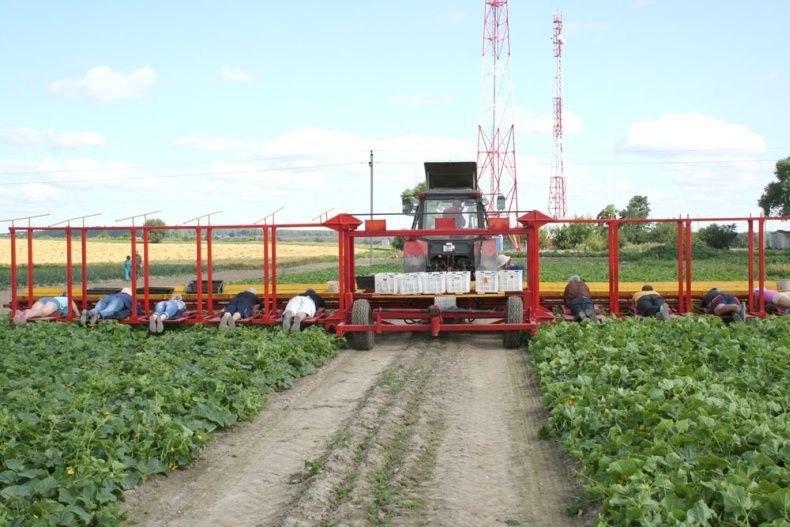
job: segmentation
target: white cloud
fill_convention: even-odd
[[[539,133],[546,134],[553,134],[553,115],[539,115],[528,111],[518,106],[514,111],[515,128],[517,132]],[[577,114],[566,110],[563,114],[563,130],[564,134],[571,134],[576,133],[582,130],[583,119]]]
[[[118,72],[106,66],[100,66],[89,69],[84,77],[76,79],[66,79],[54,81],[50,86],[50,90],[53,94],[67,98],[74,99],[104,102],[110,102],[141,97],[148,93],[156,81],[156,73],[151,67],[147,66],[133,70],[128,73]]]
[[[219,78],[224,82],[237,83],[252,83],[254,80],[252,73],[244,69],[225,66],[219,69],[218,74]]]
[[[698,153],[704,151],[711,153],[727,154],[758,153],[767,150],[763,137],[744,125],[729,123],[717,118],[699,113],[687,113],[685,114],[664,114],[657,120],[644,120],[631,125],[619,149],[621,152],[636,153],[658,157],[686,156],[690,153]]]
[[[103,135],[95,131],[60,133],[52,130],[13,126],[0,124],[0,142],[17,146],[42,146],[50,148],[72,148],[94,146],[101,146],[107,143]]]
[[[416,108],[435,107],[452,102],[453,98],[447,95],[434,95],[418,94],[396,93],[390,99],[395,103]]]

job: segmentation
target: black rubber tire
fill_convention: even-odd
[[[352,309],[351,320],[353,324],[365,325],[373,323],[373,314],[369,302],[364,299],[358,299],[353,302]],[[353,349],[363,351],[372,349],[375,343],[375,335],[372,330],[365,332],[353,332],[349,333],[349,340]]]
[[[505,322],[510,323],[519,323],[523,322],[523,302],[521,297],[517,296],[508,296],[505,307]],[[504,348],[509,349],[519,348],[522,343],[522,331],[503,331],[503,344]]]

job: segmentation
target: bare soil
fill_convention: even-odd
[[[430,525],[446,526],[527,525],[547,526],[580,525],[586,521],[566,515],[565,510],[580,491],[570,473],[568,460],[553,442],[537,438],[546,420],[525,350],[503,350],[499,334],[453,334],[434,339],[422,334],[390,334],[379,338],[373,352],[345,351],[312,376],[301,380],[290,390],[273,395],[268,407],[255,419],[219,436],[195,464],[164,477],[153,477],[125,495],[130,525],[163,526]]]

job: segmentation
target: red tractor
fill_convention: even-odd
[[[417,195],[418,201],[411,229],[487,229],[486,201],[481,191],[477,187],[477,167],[475,162],[425,162],[425,170],[427,190]],[[465,235],[460,233],[451,235],[409,236],[404,240],[404,272],[496,270],[497,238],[483,235]],[[403,203],[403,212],[410,215],[415,204],[406,197]],[[504,197],[498,197],[497,205],[504,209]]]

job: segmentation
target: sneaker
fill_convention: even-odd
[[[219,323],[219,330],[222,331],[226,330],[228,327],[228,320],[231,316],[230,313],[225,312],[222,316]]]
[[[152,333],[156,333],[157,331],[157,318],[159,318],[155,315],[151,315],[150,319],[149,320],[149,332]]]
[[[582,310],[577,316],[579,322],[582,322],[588,319],[587,315],[586,310]]]
[[[162,317],[157,317],[156,324],[156,332],[160,334],[164,331],[163,321]]]
[[[291,311],[285,311],[283,314],[282,319],[282,323],[283,329],[284,331],[288,331],[290,330],[294,315]]]
[[[747,317],[747,306],[746,302],[742,302],[740,312],[741,318],[745,321]]]
[[[594,308],[588,308],[583,311],[588,319],[593,321],[597,321],[597,316],[595,312]]]
[[[95,326],[100,318],[100,315],[97,311],[90,316],[89,324],[92,326]]]
[[[656,313],[655,317],[659,320],[667,320],[670,318],[669,315],[669,309],[666,303],[660,305],[659,311]]]
[[[227,322],[226,321],[227,327],[231,332],[235,332],[236,328],[236,324],[234,318],[231,316],[229,316]]]
[[[736,311],[738,312],[733,312],[731,316],[732,320],[732,321],[741,322],[745,322],[745,320],[744,316],[741,311]]]
[[[83,327],[84,326],[87,324],[88,319],[88,315],[87,311],[83,311],[80,316],[80,323]]]
[[[301,318],[298,316],[294,316],[291,323],[290,332],[295,333],[300,331]]]

